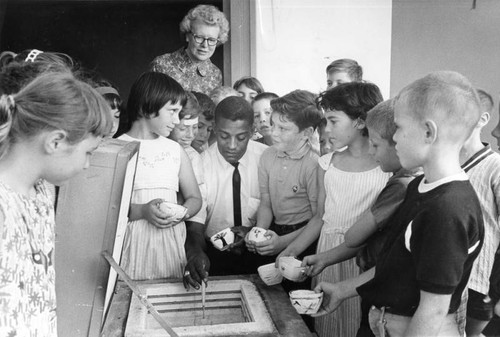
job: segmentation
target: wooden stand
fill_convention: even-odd
[[[263,283],[257,275],[234,275],[236,276],[212,277],[210,279],[208,289],[210,289],[210,281],[223,280],[247,280],[253,283],[261,297],[265,306],[271,317],[272,322],[274,326],[272,332],[258,335],[261,336],[312,336],[308,328],[292,306],[287,295],[283,290],[281,285],[272,286],[268,286]],[[130,305],[133,294],[128,286],[123,282],[119,281],[114,295],[111,301],[110,307],[102,331],[101,337],[124,337],[126,324],[128,319]],[[179,280],[157,280],[153,281],[148,281],[138,282],[139,285],[143,284],[155,284],[163,282],[170,283],[179,282]]]

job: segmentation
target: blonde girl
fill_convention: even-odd
[[[102,97],[88,85],[77,80],[71,74],[51,73],[39,77],[15,94],[1,97],[0,104],[0,275],[0,336],[57,336],[54,257],[54,208],[47,189],[47,182],[58,185],[88,167],[91,154],[98,146],[102,138],[110,132],[112,124],[108,105]]]

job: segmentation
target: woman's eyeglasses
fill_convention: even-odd
[[[219,41],[218,39],[212,38],[208,38],[194,34],[193,32],[190,32],[193,37],[194,41],[198,44],[201,45],[206,41],[209,46],[216,46]]]

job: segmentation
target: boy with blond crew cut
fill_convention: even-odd
[[[286,95],[271,101],[272,114],[271,122],[273,145],[263,152],[259,165],[259,185],[261,196],[261,201],[257,214],[257,226],[268,230],[265,235],[270,239],[265,241],[255,242],[247,240],[248,249],[261,255],[276,256],[300,233],[301,229],[315,214],[317,206],[317,192],[318,156],[313,150],[309,140],[314,131],[321,120],[322,116],[315,103],[316,97],[313,93],[303,90],[296,90]]]
[[[323,315],[334,310],[344,299],[359,295],[368,302],[373,304],[369,316],[370,326],[375,336],[384,336],[386,332],[391,336],[459,336],[455,315],[459,305],[461,296],[470,275],[472,265],[481,248],[484,234],[482,214],[478,198],[464,171],[460,167],[459,154],[463,145],[472,132],[480,117],[479,99],[476,92],[468,80],[457,72],[442,72],[432,73],[414,82],[402,90],[395,100],[395,121],[397,128],[394,139],[402,167],[412,169],[422,166],[424,175],[414,179],[408,186],[406,198],[391,219],[392,225],[375,267],[355,278],[334,284],[320,283],[314,290],[326,292],[326,300],[317,315]]]

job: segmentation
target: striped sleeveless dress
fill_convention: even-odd
[[[320,167],[325,171],[324,183],[326,195],[325,206],[325,212],[323,218],[323,224],[318,244],[317,252],[321,253],[337,246],[344,242],[344,236],[348,229],[361,217],[364,212],[368,211],[375,201],[377,196],[386,184],[391,175],[390,173],[384,173],[379,167],[363,172],[348,172],[337,169],[331,163],[332,153],[319,158]],[[359,296],[344,301],[335,312],[315,319],[315,329],[320,337],[341,336],[355,336],[359,326],[361,318],[360,301]],[[323,282],[336,283],[359,275],[359,269],[354,258],[341,263],[325,268],[323,272],[314,279],[314,285]]]
[[[135,280],[141,280],[167,278],[180,278],[186,262],[184,245],[186,237],[186,228],[184,222],[168,228],[158,228],[144,219],[128,222],[125,235],[121,261],[121,266],[130,277]],[[118,138],[127,141],[140,141],[140,146],[131,202],[133,204],[145,204],[156,198],[161,198],[168,202],[177,203],[177,193],[179,189],[179,178],[181,149],[179,144],[162,136],[152,140],[136,139],[124,134]]]

